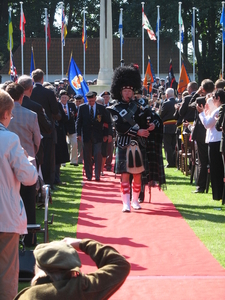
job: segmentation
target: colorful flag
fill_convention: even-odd
[[[194,15],[193,13],[192,18],[191,30],[192,36],[192,41],[193,47],[195,50],[195,35],[194,20]]]
[[[183,93],[186,89],[189,82],[190,82],[190,78],[187,72],[186,68],[183,61],[182,64],[179,80],[177,89],[178,93]]]
[[[182,17],[181,19],[181,23],[182,21],[181,28],[181,41],[183,44],[184,36],[184,25]]]
[[[175,78],[173,71],[172,60],[170,60],[169,67],[169,87],[172,88],[176,89],[176,84],[177,86]]]
[[[158,13],[157,21],[156,26],[156,34],[157,40],[159,37],[159,32],[161,25],[161,23],[160,14]]]
[[[224,8],[223,6],[222,15],[221,13],[220,23],[222,26],[222,30],[223,36],[222,34],[223,38],[223,44],[225,40],[225,17]]]
[[[48,16],[47,17],[47,50],[49,50],[51,42],[50,27]],[[45,29],[46,31],[46,27],[45,25]]]
[[[17,82],[18,77],[16,68],[14,64],[13,55],[11,50],[10,53],[10,78],[13,82]]]
[[[21,15],[20,16],[20,31],[22,32],[23,29],[23,41],[22,38],[22,33],[21,36],[21,44],[24,44],[26,40],[25,33],[25,28],[26,20],[24,14],[25,13],[21,13],[23,14],[23,24],[21,24],[22,20]]]
[[[31,56],[30,71],[30,75],[32,78],[32,71],[35,70],[35,62],[34,58],[33,47],[31,47]]]
[[[13,29],[11,17],[9,14],[8,27],[8,36],[7,47],[9,51],[13,49]]]
[[[149,36],[150,40],[156,40],[156,37],[152,28],[147,17],[144,13],[144,12],[142,7],[143,18],[142,25],[144,29],[146,29]]]
[[[70,65],[69,67],[68,78],[70,85],[76,93],[77,94],[82,94],[84,98],[85,102],[87,102],[86,96],[85,96],[86,94],[89,90],[89,88],[80,71],[73,58],[72,56],[71,58]]]
[[[62,20],[61,35],[61,41],[63,45],[64,47],[65,45],[65,40],[67,33],[67,29],[64,10],[62,7]]]
[[[148,63],[146,71],[145,76],[143,83],[143,85],[148,92],[149,95],[152,91],[152,85],[156,80],[155,75],[150,59],[150,57],[148,57]]]
[[[84,46],[85,44],[85,51],[87,48],[87,37],[86,28],[85,17],[83,18],[83,22],[82,37],[82,42]]]
[[[120,41],[120,45],[122,48],[123,42],[124,44],[123,34],[123,30],[122,15],[122,11],[120,12],[119,21],[119,27]]]

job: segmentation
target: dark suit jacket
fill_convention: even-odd
[[[65,129],[66,133],[72,134],[76,133],[76,125],[77,113],[77,109],[74,103],[72,102],[67,102],[68,108],[68,119],[65,123]]]
[[[85,103],[79,106],[77,121],[77,135],[80,136],[83,131],[83,142],[88,142],[92,138],[94,143],[98,143],[103,141],[103,136],[107,136],[108,134],[108,124],[109,120],[106,111],[105,107],[103,105],[96,103],[96,111],[94,119],[93,124],[91,122],[88,103]]]
[[[220,151],[223,153],[225,153],[225,104],[224,104],[222,105],[221,106],[219,111],[219,115],[217,121],[215,125],[215,127],[218,131],[222,131],[221,143],[220,144]]]
[[[44,108],[45,112],[52,124],[52,127],[54,130],[55,126],[54,121],[60,119],[61,117],[59,113],[58,103],[57,102],[54,92],[44,87],[40,84],[36,83],[38,84],[35,84],[31,95],[31,99],[36,102],[40,104]],[[53,129],[52,136],[53,137],[55,133]]]
[[[174,120],[175,107],[173,106],[177,103],[175,99],[173,98],[171,98],[163,102],[161,109],[161,111],[160,116],[163,122],[170,120]],[[168,133],[172,134],[175,133],[176,129],[176,125],[163,125],[163,131],[164,133]]]
[[[193,122],[194,120],[195,115],[195,111],[188,106],[190,101],[192,97],[192,95],[187,95],[189,96],[184,97],[184,99],[179,110],[179,120],[181,120],[181,122],[187,121],[189,122]],[[180,125],[179,123],[176,125]]]
[[[189,107],[195,110],[195,126],[193,130],[192,137],[192,139],[196,141],[201,143],[205,143],[206,131],[206,130],[199,117],[199,114],[197,110],[196,109],[197,100],[198,98],[202,98],[203,101],[206,98],[204,97],[200,97],[200,95],[196,93],[192,96],[192,97],[189,103]]]
[[[43,109],[41,105],[36,102],[31,100],[28,96],[24,96],[22,106],[32,111],[36,112],[38,117],[38,121],[40,129],[42,135],[45,134],[50,134],[52,131],[52,125],[46,114],[45,114]]]

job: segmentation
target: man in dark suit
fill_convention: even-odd
[[[192,97],[189,103],[189,107],[195,110],[195,124],[192,135],[192,139],[197,142],[198,154],[198,169],[199,169],[197,181],[197,187],[194,193],[204,193],[206,186],[207,175],[208,155],[208,144],[205,143],[206,131],[206,130],[199,117],[199,112],[195,109],[197,104],[201,105],[202,104],[204,106],[206,102],[205,98],[206,94],[211,93],[214,89],[214,84],[212,80],[208,79],[204,79],[201,83],[201,85],[194,95]]]
[[[103,163],[105,163],[106,169],[107,171],[111,171],[112,169],[113,150],[113,141],[112,122],[112,118],[110,113],[108,111],[109,117],[109,122],[110,124],[109,129],[110,129],[106,143],[105,148],[106,146],[106,156],[104,160],[103,158]],[[104,99],[104,103],[105,107],[107,107],[111,105],[110,102],[110,92],[106,91],[104,91],[99,95]],[[102,173],[103,171],[104,164],[102,167]]]
[[[198,88],[197,82],[193,81],[187,84],[187,90],[189,94],[189,95],[185,97],[184,98],[179,108],[179,113],[178,126],[182,124],[182,123],[186,121],[190,122],[194,122],[195,112],[192,108],[189,107],[189,103],[192,97],[196,92]]]
[[[166,167],[175,167],[175,161],[176,153],[175,155],[176,135],[176,120],[174,119],[175,107],[176,102],[174,94],[174,89],[172,88],[168,88],[165,93],[167,98],[163,103],[161,109],[160,116],[163,122],[163,134],[164,148],[166,157],[168,164]]]
[[[44,108],[45,112],[49,119],[52,125],[52,133],[43,135],[44,155],[44,160],[42,166],[42,172],[44,181],[46,184],[50,184],[52,189],[54,189],[53,185],[55,177],[55,145],[56,139],[55,124],[55,120],[59,120],[61,117],[59,113],[58,104],[54,92],[48,89],[43,87],[42,85],[44,81],[44,73],[41,69],[37,69],[32,72],[32,78],[34,82],[34,85],[31,97],[32,100],[40,104]]]
[[[69,96],[67,91],[65,90],[61,90],[59,94],[60,98],[60,101],[63,109],[68,118],[64,125],[66,133],[68,137],[70,145],[70,164],[76,166],[78,166],[78,154],[77,137],[75,125],[76,120],[77,116],[77,111],[76,107],[74,103],[69,101]]]
[[[82,140],[77,140],[78,148],[78,164],[83,164],[83,151]],[[84,102],[84,100],[83,95],[79,94],[78,94],[74,96],[75,101],[75,105],[77,110],[78,111],[80,104],[81,106]]]
[[[24,89],[24,95],[23,99],[22,106],[28,109],[37,113],[38,118],[38,122],[40,129],[40,131],[42,135],[47,134],[51,134],[52,130],[52,125],[50,121],[44,111],[42,106],[36,102],[32,101],[30,98],[33,88],[33,82],[30,76],[26,75],[19,76],[18,83],[22,85]],[[43,155],[44,155],[43,151],[44,151],[43,147],[43,143],[41,140],[41,142],[38,153],[36,155],[36,159],[37,167],[43,163]]]
[[[77,121],[77,136],[78,140],[81,140],[81,133],[83,133],[83,143],[84,165],[87,179],[90,180],[92,179],[92,170],[93,166],[92,157],[94,157],[95,169],[95,180],[100,182],[100,176],[102,159],[101,150],[102,142],[107,140],[108,132],[108,120],[106,112],[104,106],[95,102],[97,93],[90,90],[86,95],[88,102],[89,103],[85,103],[79,107]]]

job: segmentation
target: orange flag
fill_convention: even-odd
[[[146,71],[145,76],[143,83],[143,85],[146,89],[148,92],[148,94],[151,93],[152,89],[152,83],[154,83],[154,77],[152,73],[153,73],[151,67],[150,57],[148,57],[148,63]]]
[[[187,86],[190,81],[190,79],[185,67],[184,63],[182,61],[182,64],[179,80],[177,89],[178,93],[182,93],[186,90]]]

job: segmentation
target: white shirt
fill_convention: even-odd
[[[206,116],[204,111],[198,115],[202,123],[207,130],[206,131],[206,135],[205,142],[207,143],[212,142],[216,142],[221,141],[222,133],[221,131],[217,131],[215,127],[216,120],[216,116],[218,116],[220,107],[219,107],[213,111],[209,116]]]

